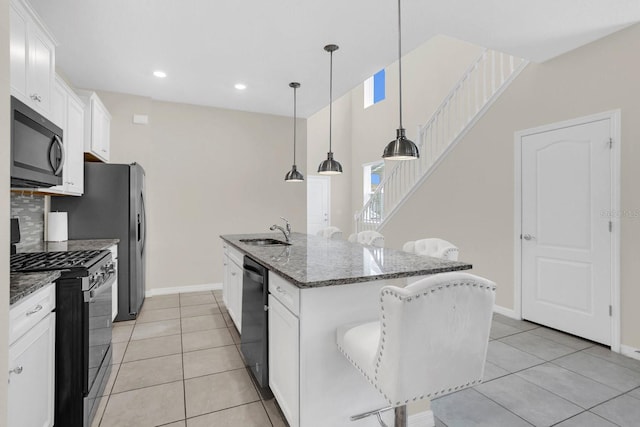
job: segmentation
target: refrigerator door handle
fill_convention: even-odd
[[[144,253],[145,248],[146,244],[146,211],[143,192],[140,194],[142,213],[142,220],[141,218],[142,226],[142,236],[141,253]]]

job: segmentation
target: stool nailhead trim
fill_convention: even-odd
[[[377,375],[382,358],[386,333],[385,327],[386,327],[384,311],[384,301],[383,296],[386,295],[394,297],[402,301],[411,302],[413,296],[417,300],[421,295],[426,297],[433,293],[444,288],[463,286],[477,287],[492,292],[496,291],[496,285],[485,285],[474,282],[454,282],[428,289],[420,294],[407,297],[403,297],[399,294],[388,289],[383,291],[380,298],[382,317],[382,324],[380,346],[376,360],[375,376],[373,380],[370,377],[344,350],[341,346],[337,346],[341,352],[358,370],[384,397],[392,406],[398,406],[409,403],[410,400],[415,401],[419,399],[424,399],[425,395],[418,396],[408,399],[403,402],[392,402],[387,395],[379,387],[377,383],[378,379]],[[443,394],[454,391],[458,391],[483,382],[481,377],[480,379],[469,382],[465,384],[427,394],[426,398],[436,397]]]

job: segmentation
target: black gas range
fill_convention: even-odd
[[[110,250],[96,251],[36,252],[25,252],[11,255],[10,262],[11,272],[34,272],[60,270],[62,275],[56,281],[56,351],[55,426],[60,427],[86,427],[90,426],[110,374],[112,354],[111,346],[112,326],[112,287],[116,280],[115,267]]]
[[[90,277],[100,273],[104,266],[110,262],[110,251],[105,251],[91,250],[89,251],[38,252],[25,252],[12,254],[10,260],[10,268],[11,272],[38,272],[56,270],[62,270],[64,275],[68,276],[85,277]],[[92,277],[85,285],[91,287],[91,282],[94,282],[97,277]],[[103,260],[107,256],[109,259]]]

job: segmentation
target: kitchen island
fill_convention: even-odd
[[[379,295],[381,287],[389,285],[403,286],[424,276],[437,273],[470,269],[470,264],[422,256],[386,248],[379,248],[298,233],[291,233],[290,245],[261,246],[244,243],[240,240],[269,238],[284,241],[283,234],[263,233],[264,234],[222,235],[225,254],[225,265],[236,263],[244,256],[248,256],[268,269],[269,371],[269,385],[291,427],[342,426],[362,427],[379,425],[374,416],[353,422],[349,416],[388,406],[386,401],[346,359],[338,350],[336,344],[336,328],[346,324],[370,321],[379,317]],[[225,269],[225,294],[241,295],[242,280],[237,278],[239,271],[231,272],[236,279],[228,283]],[[236,326],[241,325],[236,306]],[[416,413],[417,417],[430,415]]]

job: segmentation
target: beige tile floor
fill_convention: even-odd
[[[147,426],[184,427],[236,426],[251,427],[287,427],[273,398],[263,401],[241,359],[239,336],[225,309],[220,291],[161,296],[146,299],[142,310],[136,321],[114,323],[113,333],[113,370],[91,427],[143,427]]]

